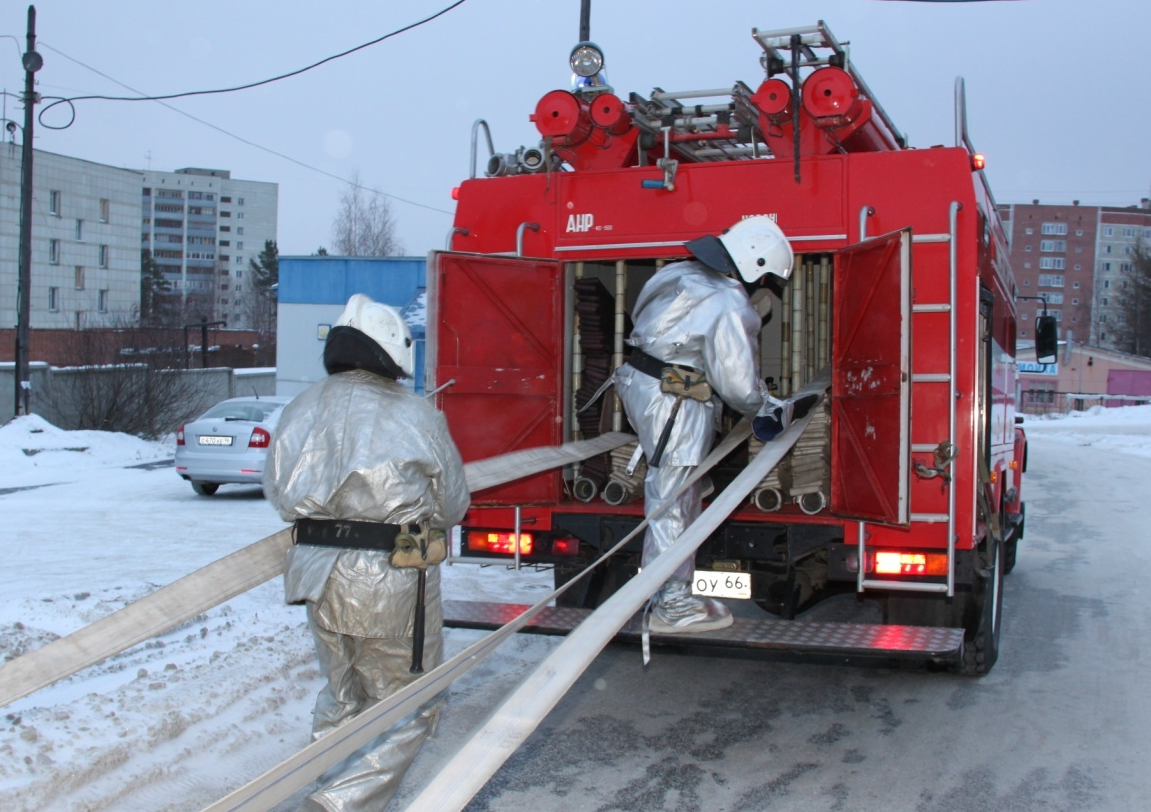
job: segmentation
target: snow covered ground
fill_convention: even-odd
[[[284,606],[277,578],[159,637],[0,710],[0,812],[66,811],[196,812],[308,744],[312,701],[321,683],[301,608]],[[63,432],[32,416],[0,427],[0,537],[4,563],[0,571],[0,662],[9,660],[94,621],[168,583],[283,527],[256,487],[224,486],[214,498],[199,497],[171,470],[172,445],[101,432]],[[1097,409],[1060,418],[1029,418],[1025,427],[1034,443],[1065,443],[1114,449],[1118,466],[1125,453],[1151,457],[1151,405],[1109,410]],[[500,696],[556,643],[552,639],[520,636],[454,686],[442,728],[464,733],[477,725]],[[531,601],[550,590],[551,575],[461,565],[444,569],[445,598]],[[448,653],[453,654],[480,637],[479,631],[449,630]]]

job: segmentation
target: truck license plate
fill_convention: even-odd
[[[712,597],[740,599],[751,599],[751,587],[750,574],[742,572],[725,572],[696,570],[693,579],[693,594]]]
[[[232,445],[233,438],[230,436],[199,436],[199,445],[207,445],[228,446]]]

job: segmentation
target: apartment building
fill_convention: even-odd
[[[32,249],[29,325],[31,329],[76,329],[121,324],[136,319],[140,303],[139,196],[143,173],[34,149],[33,164]],[[0,144],[0,325],[16,326],[17,316],[22,159],[21,148],[13,143]]]
[[[253,319],[253,289],[249,261],[257,258],[267,240],[276,240],[279,184],[233,179],[227,169],[184,168],[172,172],[144,171],[140,198],[141,220],[139,247],[149,249],[171,287],[171,296],[180,299],[188,316],[224,321],[230,327],[251,327]]]
[[[1028,204],[1004,204],[1000,207],[1010,246],[1010,257],[1019,288],[1021,321],[1019,338],[1033,340],[1033,317],[1043,312],[1043,298],[1048,312],[1060,322],[1060,338],[1115,350],[1122,317],[1118,303],[1133,268],[1134,253],[1141,239],[1151,246],[1151,201],[1145,199],[1136,207],[1106,207],[1040,203],[1037,199]]]

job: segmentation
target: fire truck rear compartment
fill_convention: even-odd
[[[752,598],[765,610],[789,619],[824,597],[854,589],[855,574],[839,565],[837,582],[829,579],[829,562],[843,541],[842,523],[830,523],[830,406],[822,401],[798,445],[754,492],[745,509],[699,548],[697,567],[709,571],[751,573]],[[641,287],[665,261],[630,260],[610,263],[569,263],[567,271],[572,281],[571,420],[574,438],[589,438],[606,431],[631,430],[619,401],[611,392],[589,405],[615,368],[626,361],[632,309]],[[769,283],[753,293],[752,302],[766,322],[760,336],[761,373],[776,397],[784,398],[798,390],[830,363],[833,256],[829,254],[797,255],[793,274],[787,285]],[[645,460],[633,461],[634,443],[589,461],[572,471],[566,487],[571,498],[591,506],[632,507],[636,515],[602,514],[594,511],[554,515],[554,525],[582,540],[581,555],[572,563],[556,565],[556,585],[567,582],[588,561],[636,527],[641,517]],[[610,561],[561,598],[564,606],[597,607],[638,570],[643,537],[637,537]],[[710,486],[720,492],[762,447],[753,437],[710,472]],[[725,411],[724,428],[729,429],[741,416]],[[805,521],[785,521],[788,516],[812,517]]]

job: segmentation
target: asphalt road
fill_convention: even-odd
[[[1032,444],[1026,494],[1028,522],[1016,569],[1005,581],[1002,655],[991,675],[978,679],[883,663],[816,662],[658,650],[646,669],[637,648],[610,645],[541,726],[469,805],[470,812],[559,812],[563,810],[709,810],[868,810],[933,812],[1138,810],[1146,808],[1151,790],[1151,706],[1141,659],[1151,632],[1151,547],[1146,540],[1151,460],[1040,441]],[[450,705],[439,735],[429,744],[399,798],[398,809],[460,745],[465,726]],[[874,605],[848,606],[865,617]]]

